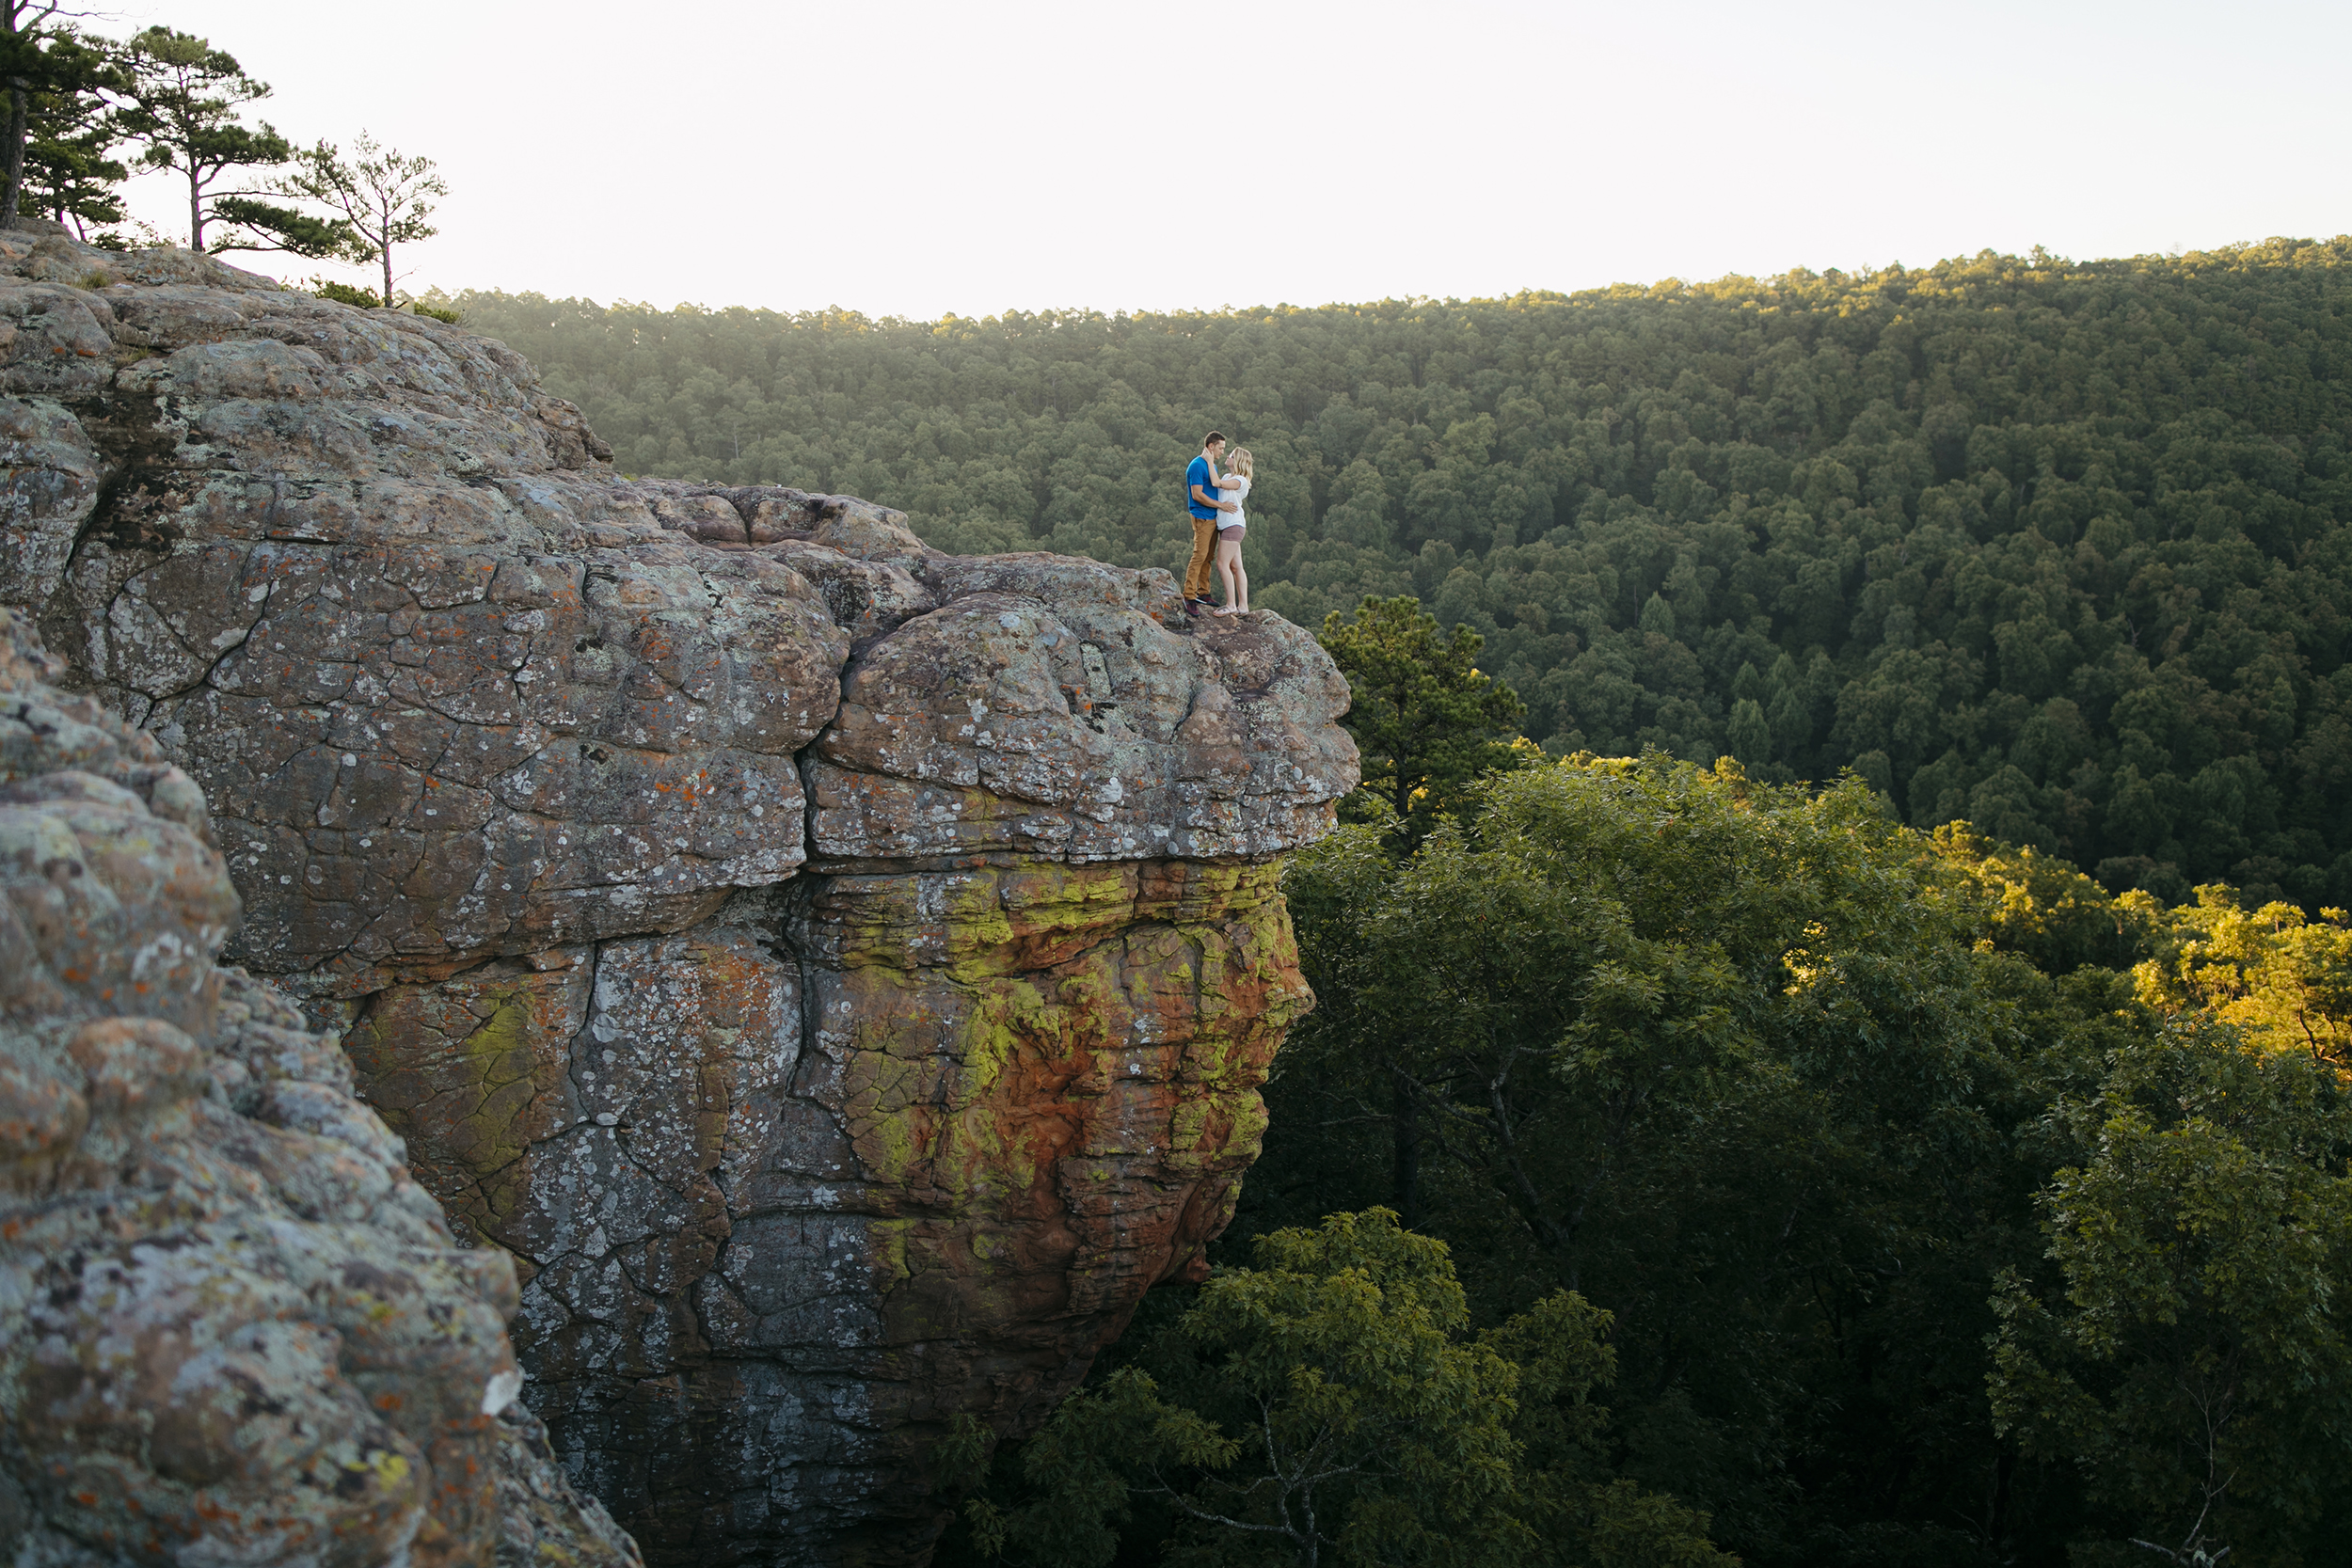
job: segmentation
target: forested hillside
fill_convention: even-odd
[[[2344,1568],[2352,1560],[2352,1346],[2340,1306],[2352,1267],[2352,931],[2277,905],[2247,910],[2221,885],[2175,909],[1953,827],[1927,835],[1889,823],[1858,781],[1814,792],[1658,757],[1568,760],[1488,775],[1426,836],[1353,824],[1291,860],[1283,884],[1317,1006],[1291,1033],[1265,1090],[1269,1128],[1208,1283],[1151,1291],[1133,1328],[1036,1438],[998,1451],[940,1568],[1312,1568],[1302,1515],[1341,1543],[1322,1562],[1470,1568]]]
[[[532,356],[637,473],[848,490],[908,509],[925,536],[950,549],[1044,546],[1122,562],[1182,564],[1179,474],[1203,429],[1217,425],[1257,454],[1250,551],[1255,603],[1309,624],[1367,594],[1409,594],[1486,635],[1486,664],[1526,698],[1528,733],[1552,750],[1737,756],[1764,780],[1826,779],[1851,765],[1921,828],[1963,816],[1988,834],[2070,857],[2117,891],[2137,885],[2178,902],[2195,881],[2226,878],[2251,897],[2352,906],[2352,673],[2345,661],[2352,557],[2345,286],[2352,239],[2089,263],[1985,254],[1931,267],[1454,302],[1123,316],[1076,312],[923,323],[464,294],[466,322]]]

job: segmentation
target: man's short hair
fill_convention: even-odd
[[[1204,449],[1208,446],[1224,442],[1226,438],[1221,433],[1213,430],[1203,437],[1201,444]]]

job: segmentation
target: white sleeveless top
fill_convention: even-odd
[[[1220,479],[1217,486],[1223,499],[1234,501],[1237,509],[1229,513],[1219,513],[1216,525],[1220,531],[1227,529],[1246,528],[1246,512],[1240,507],[1250,490],[1250,480],[1244,476],[1229,473]]]

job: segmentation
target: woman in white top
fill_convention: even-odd
[[[1242,505],[1250,488],[1254,468],[1252,454],[1246,449],[1235,449],[1228,458],[1227,470],[1216,483],[1221,497],[1235,503],[1233,511],[1219,513],[1215,569],[1224,581],[1226,603],[1214,612],[1222,616],[1248,612],[1248,579],[1241,560],[1241,546],[1248,526]]]

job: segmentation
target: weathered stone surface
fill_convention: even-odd
[[[1328,825],[1331,781],[1354,770],[1354,747],[1333,721],[1348,702],[1345,684],[1310,635],[1275,616],[1194,631],[1166,573],[1131,571],[1052,556],[917,561],[914,570],[942,608],[906,620],[854,657],[844,675],[840,711],[808,761],[814,853],[827,864],[939,861],[1004,851],[1078,861],[1267,855],[1312,839]]]
[[[1075,867],[1052,863],[816,878],[740,897],[719,922],[678,936],[612,942],[377,993],[346,1039],[367,1096],[437,1164],[421,1167],[462,1226],[529,1260],[517,1333],[535,1403],[580,1462],[580,1476],[656,1549],[797,1560],[812,1534],[837,1545],[896,1519],[919,1539],[936,1513],[921,1480],[922,1449],[950,1414],[972,1410],[1015,1430],[1059,1397],[1156,1280],[1192,1274],[1223,1223],[1263,1124],[1258,1089],[1288,1022],[1309,1003],[1270,864],[1159,861]]]
[[[399,1141],[353,1093],[348,1061],[306,1030],[293,1002],[213,960],[237,916],[237,895],[206,833],[202,796],[148,736],[43,682],[55,671],[14,614],[0,610],[0,1546],[15,1563],[492,1564],[513,1532],[583,1564],[633,1565],[637,1555],[600,1509],[547,1474],[524,1426],[501,1421],[522,1386],[503,1322],[518,1303],[512,1263],[499,1251],[456,1249],[436,1202],[407,1176]],[[532,1506],[501,1507],[519,1487]]]
[[[23,606],[41,602],[61,578],[78,531],[96,501],[100,460],[79,422],[56,404],[0,397],[0,464],[9,474],[0,495],[0,602]]]
[[[202,785],[245,909],[233,952],[341,1022],[356,1078],[475,1258],[510,1259],[520,1290],[514,1342],[548,1446],[504,1441],[499,1496],[510,1555],[564,1530],[548,1464],[596,1490],[660,1562],[919,1561],[940,1521],[924,1455],[958,1410],[1017,1431],[1068,1389],[1152,1283],[1196,1270],[1258,1145],[1261,1082],[1288,1022],[1306,1005],[1274,858],[1323,832],[1357,765],[1337,718],[1346,689],[1311,637],[1274,617],[1187,622],[1170,577],[1038,554],[962,560],[930,551],[888,507],[790,488],[623,481],[586,425],[504,347],[415,316],[331,306],[172,251],[123,259],[0,234],[0,437],[18,456],[0,482],[0,599],[36,612],[72,676],[194,776],[146,784],[156,813]],[[285,1080],[254,1108],[398,1166],[401,1148],[344,1091],[316,1042],[276,1024],[230,1054]],[[61,818],[106,803],[59,797]]]
[[[846,638],[807,581],[767,557],[709,551],[661,527],[647,501],[603,468],[577,411],[536,391],[529,366],[501,346],[403,312],[359,311],[263,286],[209,263],[219,286],[67,288],[0,277],[0,323],[23,322],[0,378],[0,440],[13,437],[21,459],[0,489],[0,601],[33,610],[81,681],[165,741],[215,798],[218,828],[247,899],[240,949],[344,992],[373,989],[384,968],[691,924],[741,886],[787,875],[803,854],[797,832],[771,832],[770,817],[798,818],[804,800],[792,757],[833,714]]]
[[[495,1557],[499,1568],[597,1568],[603,1564],[633,1566],[643,1560],[629,1538],[618,1528],[600,1501],[577,1490],[552,1452],[543,1422],[518,1399],[499,1416],[503,1431],[495,1480],[501,1533]]]

